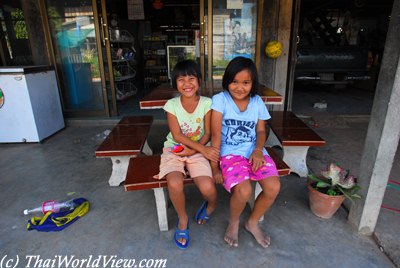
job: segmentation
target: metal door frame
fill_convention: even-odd
[[[213,33],[213,0],[200,0],[200,34],[201,38],[200,43],[200,62],[201,68],[203,75],[202,81],[202,85],[205,85],[207,89],[203,94],[211,97],[214,93],[213,68]],[[264,0],[257,0],[257,19],[255,58],[255,63],[258,70],[260,65],[260,58],[261,50],[260,46],[261,42],[262,26],[262,19],[264,3]],[[207,43],[207,52],[208,50],[207,59],[207,67],[205,61],[205,51],[206,41]],[[205,9],[205,1],[207,1],[207,20],[206,22]],[[205,74],[207,74],[207,80],[205,80]]]
[[[117,115],[116,101],[114,79],[113,75],[110,75],[110,83],[112,95],[112,110],[110,110],[108,99],[106,84],[106,78],[104,66],[104,62],[110,63],[111,55],[110,46],[108,38],[108,30],[104,31],[104,27],[107,27],[107,16],[105,23],[101,23],[101,18],[103,18],[106,13],[105,6],[105,0],[99,0],[102,7],[102,15],[100,18],[98,11],[97,0],[92,0],[92,6],[96,38],[96,44],[98,51],[99,68],[101,81],[101,85],[103,97],[104,109],[95,111],[69,111],[64,109],[64,100],[61,96],[61,102],[63,107],[63,112],[67,117],[98,116],[112,116]],[[58,84],[62,86],[59,80],[59,71],[57,66],[53,43],[47,14],[45,0],[39,0],[39,6],[41,15],[46,43],[48,49],[50,64],[55,67]],[[107,58],[103,59],[102,38],[105,43],[106,52]],[[61,87],[59,90],[60,95],[63,96]]]

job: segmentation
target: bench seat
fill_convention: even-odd
[[[292,112],[288,111],[274,111],[269,113],[271,114],[271,119],[267,121],[267,124],[272,130],[269,135],[266,144],[268,146],[280,146],[283,150],[283,161],[288,164],[292,172],[294,172],[303,177],[307,176],[308,172],[306,161],[308,150],[310,146],[321,146],[325,145],[325,140],[323,139],[313,130]]]
[[[168,230],[167,207],[167,196],[165,190],[167,187],[167,181],[164,179],[159,180],[152,177],[159,173],[160,155],[152,155],[150,156],[140,156],[130,159],[124,186],[126,191],[135,191],[140,190],[153,189],[155,197],[158,217],[160,231],[164,231]],[[271,148],[266,148],[269,154],[274,161],[277,167],[280,176],[284,176],[289,174],[290,170],[288,166]],[[253,207],[255,199],[261,191],[260,185],[256,183],[253,196],[249,203]],[[193,179],[189,177],[184,177],[184,184],[192,184],[194,183]]]
[[[129,159],[142,153],[151,155],[152,151],[148,145],[147,141],[147,137],[153,121],[153,116],[128,116],[122,118],[112,130],[104,141],[98,147],[95,152],[96,158],[110,158],[112,162],[112,172],[109,181],[109,186],[119,186],[125,179],[129,163]]]

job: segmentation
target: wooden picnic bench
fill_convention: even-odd
[[[140,101],[140,109],[161,109],[170,98],[176,97],[180,95],[178,91],[174,89],[168,84],[162,84],[155,88],[146,96]],[[267,87],[260,84],[259,89],[259,94],[265,104],[279,105],[283,103],[283,97],[270,88]],[[221,90],[223,89],[218,89]]]
[[[109,181],[109,186],[119,186],[125,179],[129,163],[129,159],[143,153],[148,155],[152,155],[152,151],[148,145],[147,141],[147,137],[153,121],[153,116],[128,116],[122,118],[112,130],[103,142],[98,147],[95,152],[96,158],[110,158],[112,162],[112,172]]]
[[[153,189],[155,197],[158,219],[160,231],[168,231],[167,205],[167,197],[165,189],[167,186],[167,181],[164,179],[159,180],[152,177],[159,173],[160,155],[153,155],[151,156],[141,156],[130,159],[125,181],[125,191],[132,191]],[[280,176],[284,176],[289,174],[290,170],[288,166],[271,148],[266,148],[269,154],[276,164]],[[252,198],[249,202],[253,207],[255,199],[261,191],[259,184],[253,184],[254,190],[254,194]],[[187,185],[194,183],[193,179],[189,177],[184,177],[184,184]]]
[[[302,177],[306,177],[308,174],[308,170],[306,162],[308,150],[310,146],[321,146],[325,145],[325,140],[320,137],[316,132],[307,125],[291,111],[271,111],[271,119],[267,121],[267,124],[271,130],[266,143],[267,146],[280,146],[283,150],[283,161],[289,166],[291,171],[296,173]]]

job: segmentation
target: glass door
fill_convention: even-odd
[[[201,40],[202,40],[201,61],[204,76],[206,80],[207,92],[210,96],[222,90],[222,76],[229,61],[236,57],[241,56],[252,59],[256,62],[257,28],[257,19],[258,1],[254,0],[237,1],[229,0],[201,0]]]
[[[53,54],[52,60],[57,69],[64,111],[67,116],[105,116],[109,115],[109,105],[107,96],[103,63],[102,49],[100,45],[100,30],[98,21],[99,19],[96,1],[61,0],[44,0],[44,4],[43,8],[48,24]]]
[[[9,66],[28,66],[33,65],[33,60],[32,51],[30,45],[28,33],[22,6],[23,2],[7,0],[0,3],[0,65]]]

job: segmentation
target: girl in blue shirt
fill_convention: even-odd
[[[225,233],[224,239],[230,246],[237,247],[240,216],[252,194],[251,181],[256,181],[260,184],[262,191],[257,198],[249,218],[245,223],[245,229],[251,233],[259,244],[266,249],[270,243],[270,238],[259,228],[259,220],[272,205],[280,189],[280,179],[275,164],[268,154],[264,147],[266,139],[265,120],[271,118],[260,96],[257,95],[258,87],[258,76],[254,62],[250,59],[242,57],[236,57],[229,63],[224,74],[222,84],[224,91],[212,97],[212,117],[211,121],[212,137],[212,146],[220,149],[220,157],[219,168],[217,162],[211,162],[213,176],[217,183],[222,183],[225,189],[231,193],[230,206],[230,215],[229,224]]]

